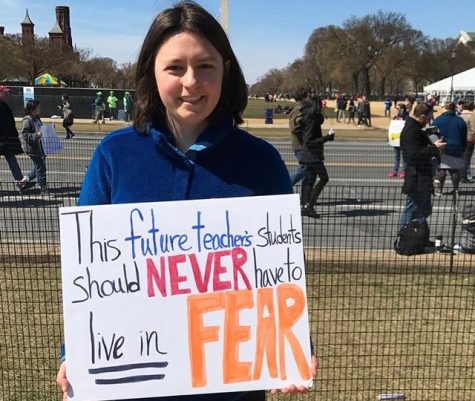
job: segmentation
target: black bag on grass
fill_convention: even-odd
[[[425,248],[430,245],[429,238],[429,228],[426,222],[422,224],[415,219],[401,228],[394,243],[395,252],[401,255],[408,255],[406,256],[421,254],[425,253]]]

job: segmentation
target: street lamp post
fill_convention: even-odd
[[[450,96],[450,101],[452,102],[454,101],[453,88],[454,69],[454,64],[456,57],[456,49],[453,49],[451,53],[451,77]]]

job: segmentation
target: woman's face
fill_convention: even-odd
[[[35,117],[39,116],[39,115],[41,111],[41,106],[39,103],[34,110],[33,113],[33,117]]]
[[[160,46],[155,59],[155,78],[160,97],[167,111],[168,116],[180,127],[200,133],[207,125],[207,119],[218,103],[220,98],[224,69],[222,55],[205,39],[199,35],[185,31],[171,36]]]

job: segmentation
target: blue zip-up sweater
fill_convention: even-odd
[[[465,150],[467,138],[467,127],[465,121],[460,117],[455,114],[455,112],[447,111],[434,120],[433,124],[439,128],[439,136],[444,136],[447,140],[447,145],[442,152],[445,154],[461,158]]]
[[[175,147],[173,136],[167,129],[150,127],[148,135],[141,135],[131,126],[111,133],[101,141],[89,165],[79,199],[79,205],[89,205],[159,201],[233,197],[293,193],[287,169],[277,150],[267,143],[233,126],[233,119],[229,117],[217,125],[208,128],[200,135],[195,145],[184,153]]]
[[[132,126],[112,132],[101,141],[89,165],[79,199],[78,205],[95,205],[155,201],[236,197],[292,193],[292,187],[287,169],[276,149],[266,142],[247,133],[233,126],[233,120],[230,116],[220,123],[205,130],[194,145],[184,153],[175,147],[173,136],[165,127],[155,128],[150,126],[149,135],[140,135]],[[204,395],[150,398],[146,401],[238,401],[252,393],[234,393],[212,394]],[[264,399],[263,392],[254,392],[260,396]]]

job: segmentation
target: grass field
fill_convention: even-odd
[[[286,101],[282,101],[267,103],[262,99],[255,99],[251,98],[253,99],[248,99],[248,104],[246,109],[245,109],[243,117],[245,118],[260,118],[264,119],[265,111],[266,109],[270,108],[274,110],[277,106],[277,105],[294,107],[297,104],[294,102]],[[274,118],[281,118],[288,119],[288,114],[274,114]]]
[[[405,392],[407,400],[431,401],[436,400],[473,400],[475,396],[474,355],[475,328],[474,323],[474,276],[426,273],[393,273],[383,274],[373,273],[315,274],[308,277],[309,296],[311,300],[311,317],[314,335],[321,361],[321,366],[317,389],[317,400],[377,400],[378,394],[384,393]]]
[[[403,391],[410,401],[473,401],[475,397],[474,355],[475,333],[474,301],[475,297],[475,276],[466,274],[446,274],[431,270],[430,266],[418,269],[393,269],[387,273],[380,269],[363,271],[344,269],[334,265],[325,266],[318,262],[317,272],[307,274],[309,308],[313,337],[320,360],[320,369],[315,391],[306,396],[289,398],[325,401],[357,401],[376,400],[379,393]],[[0,329],[0,396],[3,401],[43,401],[60,400],[54,380],[58,363],[58,348],[61,341],[61,316],[59,259],[55,257],[48,263],[27,266],[23,263],[3,264],[0,270],[0,304],[2,312],[2,323]],[[324,261],[325,255],[323,250],[318,256]]]
[[[253,99],[248,99],[248,103],[247,107],[244,112],[243,116],[246,120],[246,118],[260,118],[264,119],[265,111],[266,109],[270,108],[274,110],[277,106],[277,105],[293,107],[297,104],[293,101],[280,101],[270,103],[266,103],[263,99]],[[329,106],[325,111],[325,115],[329,118],[335,118],[334,108]],[[274,114],[274,118],[283,119],[288,119],[288,114]]]

